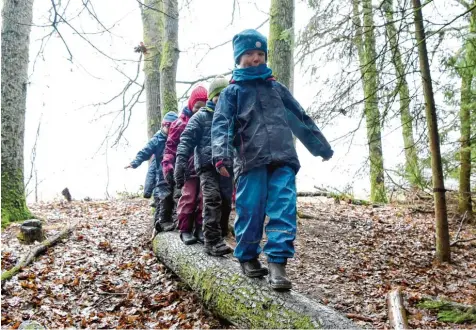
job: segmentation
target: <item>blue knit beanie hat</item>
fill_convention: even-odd
[[[267,60],[267,38],[256,30],[252,29],[248,29],[236,34],[233,38],[233,45],[235,64],[239,64],[240,58],[246,51],[255,50],[260,50],[265,52],[266,62]]]
[[[163,125],[165,123],[170,123],[174,121],[178,118],[177,114],[175,112],[169,111],[171,112],[166,113],[162,121]]]

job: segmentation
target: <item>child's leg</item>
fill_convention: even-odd
[[[162,231],[162,229],[160,225],[161,213],[162,208],[160,207],[162,206],[161,203],[160,199],[158,196],[154,196],[155,205],[154,218],[154,226],[157,231],[158,232]]]
[[[221,206],[220,185],[219,187],[220,180],[219,175],[215,169],[211,169],[202,172],[200,176],[200,180],[203,199],[203,224],[205,243],[206,246],[211,246],[217,244],[221,239],[220,221],[221,215]]]
[[[234,255],[240,262],[244,262],[252,260],[258,257],[261,252],[260,242],[262,238],[265,213],[265,209],[267,196],[267,168],[264,166],[252,170],[243,174],[238,178],[236,196],[236,210],[237,216],[234,224],[237,244],[235,250]]]
[[[228,235],[229,229],[229,219],[231,211],[232,205],[233,183],[233,178],[228,177],[220,176],[220,183],[221,201],[222,199],[221,208],[221,215],[220,224],[222,236],[225,237]]]
[[[173,196],[171,192],[169,195],[163,196],[160,200],[160,223],[164,231],[170,231],[174,229],[175,225],[172,218],[174,205]]]
[[[201,187],[200,183],[200,179],[198,176],[194,178],[196,187],[196,199],[195,220],[195,228],[198,229],[202,230],[203,222],[203,196]]]
[[[182,189],[180,198],[178,202],[177,211],[178,215],[179,229],[181,233],[191,233],[193,230],[193,218],[196,207],[196,183],[192,180],[187,180],[184,185]]]
[[[266,213],[269,217],[269,221],[265,229],[268,240],[264,247],[264,251],[267,256],[268,262],[284,264],[288,258],[294,257],[294,247],[293,243],[296,235],[296,201],[297,195],[295,181],[295,173],[293,169],[287,166],[283,166],[275,169],[270,175],[267,186],[268,190],[268,196],[266,208]]]
[[[181,195],[181,189],[179,189],[174,186],[172,186],[173,205],[172,218],[174,222],[175,223],[176,223],[178,229],[178,203],[180,199]]]

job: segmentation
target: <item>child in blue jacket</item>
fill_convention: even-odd
[[[177,114],[173,112],[168,112],[164,117],[162,121],[162,127],[151,139],[143,149],[137,153],[136,158],[128,165],[124,168],[136,168],[142,164],[142,162],[149,160],[153,154],[155,155],[156,173],[159,175],[156,183],[156,188],[158,195],[158,199],[154,216],[154,227],[156,232],[167,231],[173,230],[175,226],[172,218],[173,216],[174,203],[173,198],[173,188],[168,184],[163,176],[161,165],[162,159],[170,125],[174,121],[178,118]]]
[[[250,277],[260,277],[268,274],[268,270],[260,264],[258,257],[261,252],[260,242],[262,238],[265,216],[270,217],[265,229],[267,241],[263,249],[268,261],[269,275],[268,280],[272,288],[279,290],[289,290],[292,285],[286,274],[285,267],[288,259],[294,256],[294,242],[296,234],[296,194],[295,176],[301,166],[293,143],[293,133],[314,156],[320,156],[326,161],[334,155],[331,147],[319,129],[291,94],[288,89],[273,78],[271,69],[267,67],[267,39],[257,31],[249,29],[235,35],[233,39],[234,59],[238,67],[233,72],[231,84],[222,91],[215,110],[212,126],[212,150],[213,162],[222,176],[230,176],[226,168],[234,162],[234,172],[237,179],[235,232],[237,244],[234,255],[240,262],[243,273]]]

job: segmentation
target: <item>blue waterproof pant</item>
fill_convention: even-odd
[[[264,247],[264,252],[267,256],[268,262],[283,263],[294,256],[294,242],[296,234],[296,196],[295,173],[293,169],[287,166],[272,168],[268,166],[262,166],[240,175],[237,181],[236,210],[237,215],[234,226],[237,244],[233,255],[242,263],[258,257],[261,252],[260,242],[262,238],[265,214],[270,218],[265,230],[268,239]]]

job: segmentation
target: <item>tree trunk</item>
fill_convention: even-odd
[[[405,153],[405,173],[408,181],[414,189],[422,188],[423,182],[423,177],[421,168],[419,162],[413,134],[413,117],[410,110],[410,96],[408,84],[406,80],[406,73],[399,47],[398,40],[398,33],[395,26],[393,13],[394,11],[393,4],[393,0],[384,0],[383,5],[383,9],[385,13],[386,21],[386,31],[390,44],[392,55],[392,60],[397,76],[397,85],[396,90],[399,94],[400,112],[400,116]]]
[[[2,225],[12,221],[27,220],[31,215],[26,204],[24,184],[24,160],[23,156],[24,148],[25,118],[28,77],[29,49],[29,37],[31,28],[33,0],[5,0],[2,15],[3,19],[1,41],[2,45],[1,70],[1,180],[1,209]]]
[[[472,94],[472,84],[474,77],[474,70],[476,63],[476,37],[473,36],[476,34],[476,10],[473,10],[470,19],[470,25],[469,34],[465,43],[465,58],[459,67],[458,71],[461,77],[460,133],[461,133],[460,161],[459,192],[459,210],[461,214],[465,213],[469,219],[473,219],[472,203],[471,196],[471,114],[476,112],[476,102]]]
[[[269,36],[268,59],[268,65],[271,68],[276,79],[290,89],[291,89],[293,82],[293,58],[294,36],[294,0],[272,0],[270,10],[270,27]]]
[[[160,70],[160,96],[162,115],[164,115],[171,110],[177,113],[178,109],[176,91],[176,79],[177,65],[179,56],[178,39],[178,22],[179,17],[177,0],[164,0],[164,37]]]
[[[364,92],[364,111],[366,119],[367,131],[367,136],[369,147],[371,194],[370,198],[372,202],[386,203],[387,199],[384,178],[383,155],[381,132],[380,114],[378,106],[378,97],[377,92],[379,84],[376,62],[375,40],[372,8],[371,4],[371,0],[362,0],[363,14],[363,25],[366,31],[363,31],[360,18],[359,6],[360,0],[353,0],[353,21],[356,31],[354,42],[357,48],[360,63],[360,67]]]
[[[157,235],[153,242],[153,250],[160,260],[196,292],[207,307],[220,317],[225,319],[239,328],[260,328],[277,329],[300,328],[348,329],[356,327],[352,322],[336,311],[301,295],[295,292],[277,292],[270,288],[265,279],[250,279],[242,274],[238,263],[228,258],[219,258],[206,255],[200,245],[185,246],[181,241],[178,234],[173,232],[164,232]]]
[[[414,19],[416,39],[418,44],[419,62],[421,73],[425,104],[425,109],[427,120],[428,132],[430,144],[432,175],[435,209],[436,231],[436,256],[439,261],[450,262],[450,247],[447,217],[447,211],[444,181],[441,157],[438,124],[430,71],[422,13],[420,0],[412,0],[414,11]]]
[[[163,7],[163,0],[145,0],[141,9],[143,26],[143,32],[144,42],[148,50],[144,57],[145,88],[146,94],[147,128],[148,137],[149,139],[161,128],[161,113],[160,90],[160,65],[162,54],[162,44],[164,29],[164,23],[160,12],[153,9],[152,8],[162,11]]]

